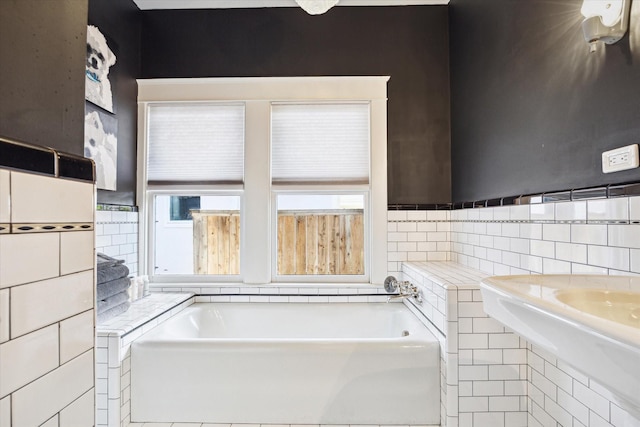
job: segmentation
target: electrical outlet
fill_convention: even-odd
[[[602,153],[602,169],[603,173],[609,173],[624,170],[636,168],[640,166],[638,144],[631,145],[608,151]]]

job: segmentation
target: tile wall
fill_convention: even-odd
[[[98,210],[96,213],[96,224],[95,228],[96,238],[96,251],[118,259],[123,259],[130,271],[130,276],[137,276],[138,266],[138,212],[117,211],[105,210]]]
[[[0,423],[3,427],[62,426],[94,426],[94,306],[94,219],[95,191],[93,183],[50,177],[0,169],[0,315]]]
[[[640,275],[640,197],[620,197],[614,198],[444,211],[389,211],[389,272],[400,272],[403,262],[447,259],[487,275],[553,273],[590,273]],[[610,393],[594,381],[574,370],[569,363],[563,361],[526,342],[527,353],[527,424],[505,424],[506,427],[525,425],[532,427],[583,426],[640,426],[640,420],[634,418],[618,406]],[[485,345],[484,337],[477,337],[472,325],[465,340],[471,345]],[[473,417],[469,418],[459,417],[459,425],[488,426],[503,425],[493,420],[489,423],[474,423]],[[444,252],[437,250],[447,248],[439,231],[447,235],[450,252]],[[480,293],[471,293],[472,302],[481,303]],[[469,397],[478,397],[472,384]],[[473,351],[492,348],[468,348]]]
[[[144,333],[181,311],[195,301],[192,293],[154,293],[144,298],[136,300],[126,312],[97,325],[96,368],[96,427],[127,427],[130,422],[131,395],[130,390],[131,379],[130,360],[130,344]]]

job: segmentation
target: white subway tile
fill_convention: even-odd
[[[427,215],[427,220],[432,221],[447,221],[450,219],[449,212],[450,211],[440,210],[438,211],[426,211]]]
[[[587,200],[587,216],[589,221],[598,220],[629,220],[629,203],[628,198],[622,197],[620,198],[609,199]]]
[[[0,345],[0,372],[2,372],[2,381],[0,381],[0,397],[12,392],[54,369],[59,365],[58,352],[58,325],[52,325]]]
[[[110,211],[96,211],[95,214],[95,220],[97,223],[101,223],[112,222],[112,212]]]
[[[458,344],[460,349],[488,349],[488,335],[475,333],[476,334],[458,334]]]
[[[525,380],[504,380],[505,395],[509,395],[526,396],[528,388],[528,382]]]
[[[10,395],[0,399],[0,425],[5,426],[11,426],[11,412]]]
[[[482,302],[458,302],[458,316],[461,317],[488,317],[484,311]]]
[[[492,365],[488,366],[489,370],[489,375],[488,379],[493,381],[506,380],[520,380],[520,365]]]
[[[95,411],[94,410],[94,390],[91,389],[60,412],[59,427],[67,427],[90,426],[94,424]]]
[[[570,262],[556,260],[552,259],[544,258],[543,261],[543,274],[571,274],[571,266]]]
[[[555,212],[553,203],[547,203],[543,204],[533,204],[529,205],[530,209],[530,220],[555,220],[554,216]]]
[[[90,349],[94,344],[94,311],[90,310],[60,322],[60,352],[61,364],[66,362]]]
[[[0,170],[0,223],[10,223],[10,172],[7,170]]]
[[[433,222],[419,222],[421,223],[417,223],[417,230],[415,231],[422,232],[433,232],[438,231],[437,224],[439,223]]]
[[[473,331],[476,333],[501,333],[505,331],[505,329],[503,325],[493,318],[487,317],[483,318],[477,317],[473,319]]]
[[[532,370],[531,381],[532,384],[541,390],[544,395],[549,396],[555,401],[557,397],[557,386],[542,374],[535,370]]]
[[[9,300],[9,289],[1,289],[0,292],[0,343],[2,343],[9,340],[10,336],[9,324]]]
[[[565,202],[555,203],[555,221],[572,221],[583,220],[583,221],[587,219],[587,206],[586,201],[574,201],[570,202]]]
[[[573,379],[563,371],[559,369],[549,362],[545,362],[544,373],[546,378],[551,381],[561,389],[570,394],[572,393],[572,389]]]
[[[405,252],[416,251],[417,249],[417,243],[415,242],[398,242],[397,245],[397,251],[401,252]]]
[[[541,256],[547,258],[555,258],[555,243],[551,241],[537,240],[530,240],[530,249],[531,255]]]
[[[607,225],[601,224],[571,224],[571,241],[574,243],[578,243],[600,245],[607,245]]]
[[[515,252],[522,254],[529,254],[530,252],[530,239],[512,238],[510,240],[510,251]]]
[[[504,395],[504,381],[473,381],[473,396],[500,396]]]
[[[519,224],[520,228],[520,236],[521,238],[542,240],[542,224]]]
[[[578,263],[587,263],[587,245],[571,243],[557,242],[556,245],[556,259],[563,260]]]
[[[459,397],[459,412],[473,412],[488,411],[489,409],[488,401],[488,397]]]
[[[609,419],[609,401],[580,382],[574,381],[573,386],[573,397],[580,402],[605,419]]]
[[[543,224],[543,239],[549,241],[559,241],[570,242],[571,230],[571,224]]]
[[[509,207],[510,215],[510,220],[515,220],[519,221],[524,220],[530,220],[530,210],[529,205],[516,205]]]
[[[11,177],[11,207],[12,223],[40,223],[51,222],[55,223],[80,222],[93,222],[95,208],[94,203],[94,184],[24,173],[12,172]]]
[[[397,231],[400,232],[416,232],[417,230],[417,224],[414,222],[399,222],[401,223],[397,223]]]
[[[93,352],[89,351],[73,360],[13,393],[12,398],[12,411],[13,427],[27,427],[39,425],[61,410],[93,387]]]
[[[640,225],[636,224],[632,224],[628,225],[608,225],[608,245],[612,246],[634,248],[640,248]]]
[[[521,412],[511,412],[505,413],[505,426],[510,427],[535,427],[533,423],[529,424],[527,419],[529,415],[524,408]]]
[[[599,266],[621,270],[628,271],[630,267],[630,250],[627,248],[619,248],[602,246],[588,245],[588,263],[592,265]]]
[[[60,415],[56,414],[40,426],[41,427],[59,427],[59,416]]]
[[[473,365],[484,365],[503,364],[503,350],[490,349],[492,350],[473,350]]]
[[[615,426],[633,426],[640,425],[640,419],[634,417],[626,411],[621,408],[612,402],[611,407],[611,423]]]
[[[640,221],[640,196],[635,196],[637,197],[631,197],[628,199],[629,207],[629,219],[632,221]]]
[[[501,348],[505,349],[510,348],[519,348],[520,344],[520,337],[514,333],[494,334],[489,334],[489,348]]]
[[[521,349],[506,349],[502,350],[503,352],[503,360],[504,364],[527,364],[527,350],[523,348]]]
[[[21,284],[54,277],[59,275],[59,233],[34,233],[32,234],[20,234],[4,235],[0,240],[0,252],[2,256],[2,267],[0,271],[0,288]]]
[[[557,398],[558,402],[557,403],[583,424],[588,425],[589,421],[589,408],[574,398],[568,393],[560,389],[558,392]]]
[[[407,220],[407,211],[395,210],[391,211],[388,211],[387,217],[389,222],[390,221],[403,221]]]
[[[60,233],[60,274],[64,275],[93,268],[95,262],[94,247],[94,235],[93,231],[80,231],[76,232],[66,232]]]
[[[507,237],[519,237],[520,229],[520,227],[518,223],[503,223],[502,226],[502,236]]]
[[[458,367],[459,373],[459,377],[460,381],[489,380],[489,367],[480,365],[481,366],[471,365],[464,365]]]
[[[520,398],[517,396],[489,396],[489,412],[516,412],[520,411]]]
[[[473,427],[478,426],[505,427],[504,419],[504,414],[501,412],[475,412],[473,415]]]
[[[412,221],[426,221],[427,219],[427,211],[407,211],[407,220]]]
[[[16,337],[34,330],[93,308],[94,304],[93,281],[94,275],[92,270],[15,287],[11,289],[11,336]],[[51,304],[54,300],[57,304]]]
[[[630,267],[630,271],[636,273],[640,273],[640,250],[636,249],[631,249],[630,252],[630,261],[631,265]]]
[[[580,264],[572,263],[571,270],[571,274],[598,274],[605,275],[610,274],[608,269],[603,267],[598,267]]]
[[[560,425],[565,426],[570,426],[573,422],[573,418],[570,413],[560,406],[552,399],[547,396],[545,398],[545,411],[557,421]]]

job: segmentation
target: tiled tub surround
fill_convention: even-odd
[[[510,427],[527,427],[527,355],[526,342],[486,315],[483,310],[478,282],[487,274],[450,262],[424,262],[420,263],[403,263],[403,278],[410,281],[423,291],[423,304],[412,301],[406,303],[416,308],[431,322],[432,327],[441,339],[441,426]]]
[[[620,197],[614,198],[442,211],[389,211],[389,271],[399,271],[403,262],[416,258],[421,261],[407,263],[415,266],[439,263],[422,262],[434,256],[453,260],[460,266],[475,269],[477,273],[486,275],[555,273],[640,274],[640,197]],[[527,344],[527,423],[506,425],[553,426],[640,426],[640,420],[634,419],[619,407],[609,392],[587,377],[577,372],[567,363],[537,347]],[[450,252],[442,254],[436,248],[444,237],[437,232],[438,228],[448,235]],[[433,310],[434,324],[445,318],[445,311]],[[480,291],[472,293],[472,302],[481,303]],[[471,323],[472,329],[460,329],[458,333],[475,333],[473,326],[475,319]],[[494,325],[496,333],[503,333],[500,325]],[[461,416],[458,422],[464,426],[465,416]],[[428,229],[434,231],[418,231],[418,227]],[[413,244],[406,246],[399,243],[415,243],[415,253]],[[479,322],[494,322],[488,318]],[[489,423],[476,425],[502,425]],[[443,309],[447,305],[440,300]]]
[[[94,234],[93,230],[95,191],[93,183],[0,169],[0,222],[3,226],[0,239],[0,423],[3,427],[60,426],[94,426]],[[53,163],[55,155],[45,151]]]
[[[96,223],[95,227],[96,241],[96,251],[118,259],[122,259],[130,271],[130,276],[137,276],[138,264],[138,212],[131,211],[109,210],[96,210]]]
[[[124,313],[97,325],[96,370],[96,425],[100,427],[126,427],[130,422],[131,397],[130,390],[130,350],[131,342],[170,317],[172,317],[194,302],[193,293],[153,293],[148,296],[133,302],[130,308]]]

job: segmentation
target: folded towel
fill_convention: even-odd
[[[99,324],[104,322],[116,316],[125,312],[129,309],[131,303],[129,301],[125,301],[125,302],[119,305],[113,307],[106,311],[102,313],[97,313],[97,323]]]
[[[96,259],[97,269],[100,270],[102,269],[111,267],[119,264],[123,264],[125,260],[119,260],[108,256],[102,253],[98,252],[96,255]]]
[[[128,289],[131,285],[131,281],[129,277],[123,277],[121,278],[102,283],[98,283],[96,287],[96,297],[98,301],[108,298]]]
[[[96,274],[97,276],[97,284],[101,284],[128,276],[129,274],[129,270],[127,266],[123,264],[119,264],[103,269],[98,269]]]
[[[97,313],[100,314],[114,307],[123,303],[124,302],[129,300],[129,294],[125,291],[102,300],[97,300]]]

